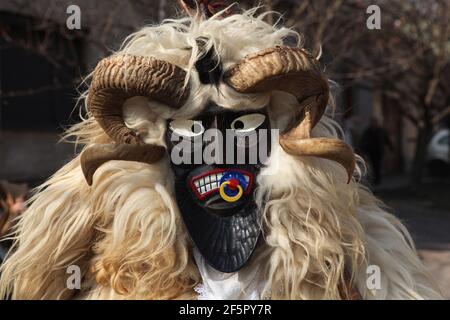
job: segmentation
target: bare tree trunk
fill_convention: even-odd
[[[421,184],[422,182],[425,170],[428,145],[432,137],[432,127],[431,122],[427,121],[424,125],[418,128],[418,133],[416,146],[414,158],[411,172],[410,176],[410,180],[412,184]]]
[[[446,177],[450,177],[450,114],[448,117],[447,115],[446,126],[447,127],[449,134],[448,145],[448,160],[445,175]]]

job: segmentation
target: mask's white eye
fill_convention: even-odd
[[[201,122],[202,121],[188,120],[174,120],[170,122],[169,126],[171,130],[179,135],[187,137],[195,137],[199,136],[203,134],[205,130]]]
[[[232,129],[237,133],[247,133],[253,131],[263,124],[265,120],[265,115],[257,113],[252,113],[254,114],[250,114],[244,115],[235,119],[231,124],[231,129]]]

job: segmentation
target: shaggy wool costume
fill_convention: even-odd
[[[158,26],[146,27],[129,37],[120,51],[99,64],[98,68],[105,68],[116,59],[125,68],[138,60],[148,69],[141,69],[150,84],[143,91],[152,93],[152,100],[140,91],[122,94],[113,99],[95,94],[106,84],[94,77],[86,102],[89,117],[70,129],[67,135],[86,147],[84,153],[71,161],[40,187],[30,201],[31,205],[17,226],[15,247],[7,262],[1,267],[0,296],[21,299],[179,299],[211,298],[317,299],[348,299],[355,291],[364,299],[426,299],[441,298],[417,256],[408,232],[400,222],[382,208],[382,204],[358,181],[361,176],[360,162],[348,184],[348,173],[352,173],[351,163],[339,156],[350,152],[338,139],[342,137],[340,128],[329,116],[330,109],[322,116],[311,111],[309,97],[298,97],[296,90],[271,90],[245,92],[250,83],[235,75],[242,61],[257,53],[271,54],[283,46],[286,39],[297,39],[297,46],[282,52],[293,52],[313,71],[317,62],[301,48],[299,34],[287,28],[270,25],[263,21],[265,14],[256,15],[256,9],[224,17],[218,14],[208,19],[199,19],[195,16],[166,21]],[[248,278],[243,285],[250,292],[214,292],[216,277],[203,264],[187,232],[175,200],[173,174],[165,148],[164,137],[167,119],[195,119],[210,100],[221,107],[236,110],[259,109],[267,105],[271,127],[290,133],[273,146],[269,162],[258,177],[255,197],[260,216],[263,239],[243,269],[218,280]],[[213,84],[203,84],[195,67],[196,60],[213,47],[229,80]],[[79,265],[82,275],[81,290],[71,290],[66,287],[67,269],[71,265]],[[367,289],[367,270],[368,265],[377,265],[381,272],[381,286],[377,289]],[[122,73],[122,88],[136,80],[135,74]],[[101,105],[106,98],[111,109],[109,117],[102,117]],[[325,152],[310,141],[322,142],[332,148],[333,152]],[[296,131],[288,130],[300,120],[310,119]],[[152,82],[155,77],[170,77],[170,82]],[[166,71],[151,75],[155,64]],[[319,69],[317,77],[324,77]]]

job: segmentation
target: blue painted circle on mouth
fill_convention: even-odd
[[[244,175],[238,172],[234,171],[225,171],[223,175],[219,182],[219,187],[223,183],[232,179],[237,179],[244,192],[246,191],[248,184],[246,180]],[[225,188],[225,193],[229,196],[234,196],[238,194],[238,190],[232,190],[226,187]]]

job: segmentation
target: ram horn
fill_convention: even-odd
[[[355,167],[355,156],[351,148],[341,141],[336,139],[320,138],[311,138],[311,131],[320,120],[324,113],[329,99],[329,88],[327,80],[314,58],[303,49],[297,48],[277,46],[278,47],[263,50],[255,54],[251,54],[230,68],[224,75],[225,82],[240,93],[250,94],[277,90],[287,92],[295,96],[299,104],[298,109],[292,121],[280,136],[280,144],[287,153],[298,156],[313,156],[336,161],[344,167],[350,180]]]
[[[162,103],[176,109],[181,107],[188,98],[189,88],[184,86],[186,72],[180,68],[170,63],[150,57],[146,57],[127,55],[117,55],[102,59],[94,70],[92,83],[89,92],[87,101],[89,110],[99,124],[107,134],[115,143],[107,145],[94,145],[85,150],[81,156],[81,164],[83,172],[89,185],[92,185],[92,177],[99,166],[107,161],[116,160],[135,161],[147,163],[157,162],[164,154],[163,147],[143,143],[136,133],[127,127],[123,119],[122,110],[123,103],[128,99],[135,96],[143,96]]]

